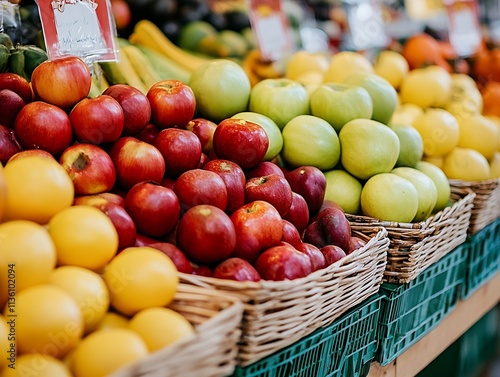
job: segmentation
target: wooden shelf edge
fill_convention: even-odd
[[[500,273],[497,273],[494,277],[481,287],[466,300],[459,301],[455,309],[434,329],[392,362],[386,366],[382,366],[376,362],[372,364],[368,377],[414,377],[474,324],[485,314],[500,302]]]

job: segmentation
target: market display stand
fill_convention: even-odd
[[[500,302],[500,272],[475,292],[466,300],[460,301],[456,307],[438,326],[389,364],[383,367],[375,361],[372,365],[368,377],[414,377],[481,318],[485,314]]]

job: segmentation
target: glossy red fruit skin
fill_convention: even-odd
[[[17,116],[26,103],[17,93],[9,89],[0,89],[0,102],[2,105],[2,112],[0,112],[0,125],[4,126],[11,129],[14,127],[15,120]]]
[[[136,242],[136,228],[135,224],[130,216],[123,207],[116,204],[109,202],[99,204],[92,205],[97,208],[107,215],[110,219],[115,227],[117,231],[119,240],[119,248],[120,250],[125,248],[134,246]]]
[[[239,258],[229,258],[222,262],[213,269],[212,277],[222,279],[240,281],[250,281],[257,282],[261,280],[261,278],[259,274],[251,264],[244,260]]]
[[[33,101],[33,92],[29,83],[25,78],[17,74],[9,72],[0,73],[0,90],[5,89],[11,90],[19,95],[23,100],[25,104],[27,104]]]
[[[186,129],[194,133],[198,137],[200,141],[202,146],[202,150],[204,154],[208,155],[212,149],[213,143],[213,135],[217,126],[214,122],[204,118],[196,118],[189,121],[186,126]]]
[[[170,243],[164,242],[159,242],[157,243],[153,243],[149,245],[151,247],[161,251],[165,254],[172,260],[178,271],[183,273],[192,274],[193,272],[193,268],[190,262],[182,251],[174,245]]]
[[[301,235],[309,223],[310,219],[309,214],[309,209],[307,203],[303,197],[299,194],[292,192],[292,202],[289,211],[282,217],[286,220],[294,224],[297,229]]]
[[[245,187],[245,202],[249,203],[258,200],[264,200],[273,205],[280,214],[281,217],[287,214],[291,206],[293,197],[291,188],[286,179],[276,174],[271,174],[267,176],[257,177],[247,180]]]
[[[293,224],[286,220],[282,219],[283,227],[283,232],[282,241],[286,242],[295,247],[303,242],[301,239],[300,234],[297,229]]]
[[[0,164],[4,165],[17,153],[21,152],[22,148],[16,138],[13,130],[2,125],[0,125]]]
[[[285,174],[285,177],[289,183],[293,191],[301,195],[306,200],[311,216],[317,213],[323,203],[326,189],[326,178],[323,172],[317,168],[312,166],[303,166],[292,170]]]
[[[255,267],[262,279],[275,281],[292,280],[305,277],[312,272],[311,258],[290,246],[275,246],[266,250],[260,255],[255,263]]]
[[[343,258],[347,255],[345,251],[341,248],[339,246],[333,245],[326,245],[320,249],[324,256],[326,261],[327,266],[328,266],[334,263]]]
[[[349,254],[355,251],[360,248],[365,246],[367,242],[358,237],[354,236],[351,236],[349,248],[348,253]]]
[[[320,249],[313,245],[308,243],[303,242],[303,243],[296,245],[295,244],[295,248],[300,251],[309,256],[311,261],[312,271],[320,270],[327,267],[327,262],[323,254]]]

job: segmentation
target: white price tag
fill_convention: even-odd
[[[344,47],[351,50],[365,50],[373,48],[380,48],[386,46],[388,42],[388,38],[385,29],[385,24],[382,15],[382,10],[379,1],[375,0],[346,0],[344,3],[346,11],[349,28],[344,44]]]
[[[450,42],[459,56],[463,57],[475,54],[480,46],[482,39],[482,35],[480,27],[476,0],[468,1],[456,1],[448,5],[449,38]]]

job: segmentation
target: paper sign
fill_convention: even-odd
[[[250,19],[253,31],[255,34],[258,46],[263,60],[276,61],[292,52],[292,46],[289,26],[287,18],[282,9],[280,0],[248,0],[250,15]]]
[[[482,35],[479,18],[479,14],[477,0],[460,0],[456,1],[449,1],[447,4],[447,9],[449,32],[449,38],[450,42],[459,56],[464,57],[473,55],[477,52],[482,40]]]
[[[88,62],[117,60],[114,38],[116,34],[116,30],[110,9],[108,0],[38,0],[37,3],[39,8],[43,31],[49,59],[54,59],[66,56],[77,56]]]

